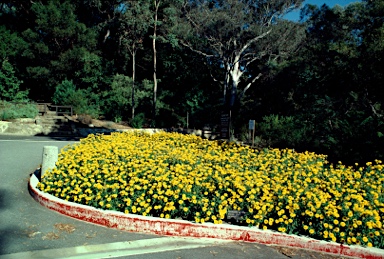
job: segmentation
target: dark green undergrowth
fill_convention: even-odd
[[[29,103],[13,103],[0,100],[0,120],[8,120],[20,118],[35,118],[38,114],[38,109],[36,105],[37,104]]]

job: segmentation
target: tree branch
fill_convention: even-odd
[[[260,72],[256,77],[254,77],[252,81],[247,84],[247,85],[243,90],[239,98],[241,99],[245,94],[245,93],[255,81],[259,79],[262,75]]]
[[[260,39],[264,38],[266,36],[272,32],[272,29],[270,29],[266,32],[265,32],[262,34],[250,40],[245,44],[244,45],[240,50],[239,52],[240,56],[243,52],[245,52],[246,49],[250,47],[249,46]]]
[[[205,53],[205,52],[200,51],[195,49],[191,46],[183,41],[180,41],[180,43],[184,46],[188,48],[192,51],[198,54],[202,55],[206,57],[215,57],[214,55]]]

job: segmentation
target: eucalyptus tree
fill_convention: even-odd
[[[253,63],[263,61],[270,62],[290,54],[298,45],[301,35],[297,24],[281,19],[285,14],[301,5],[302,0],[261,0],[257,1],[245,0],[223,0],[217,1],[197,0],[195,1],[186,1],[182,7],[181,19],[177,25],[173,28],[173,32],[178,36],[180,44],[205,57],[208,64],[217,64],[224,72],[220,81],[223,83],[223,98],[225,102],[230,89],[230,97],[229,106],[233,107],[238,91],[240,82],[245,81],[241,93],[245,93],[253,83],[261,77],[263,73],[254,73],[250,74],[248,68]]]
[[[170,26],[171,22],[175,22],[175,19],[178,12],[175,10],[179,7],[182,0],[148,0],[151,4],[152,18],[151,22],[152,34],[151,36],[152,40],[153,62],[153,99],[152,101],[153,105],[152,110],[153,124],[155,124],[156,118],[157,106],[158,84],[158,63],[157,59],[158,55],[157,44],[160,38],[161,42],[166,42],[168,31],[167,27]]]
[[[206,64],[220,68],[221,73],[212,73],[212,78],[222,84],[222,93],[225,112],[230,114],[230,118],[235,118],[231,114],[239,100],[238,95],[242,97],[251,86],[263,75],[265,66],[271,62],[276,62],[280,59],[287,56],[296,50],[304,33],[300,24],[282,19],[284,15],[290,11],[300,7],[302,0],[197,0],[195,1],[185,1],[181,9],[180,20],[172,29],[180,44],[194,52],[199,53],[205,60]],[[259,71],[255,70],[256,67],[262,68]],[[230,130],[230,138],[234,132]],[[257,63],[252,70],[249,68]],[[230,119],[231,128],[233,119]]]
[[[153,116],[153,124],[155,124],[156,117],[156,113],[157,93],[158,84],[157,75],[157,51],[156,47],[157,33],[159,22],[159,9],[160,5],[162,2],[162,0],[153,0],[153,33],[152,38],[153,58],[153,112],[152,110]]]
[[[164,27],[168,26],[166,21],[175,19],[172,17],[178,13],[174,11],[174,4],[182,0],[144,0],[140,1],[128,0],[130,1],[124,0],[116,10],[117,12],[117,31],[120,47],[124,41],[130,53],[131,59],[136,51],[141,48],[152,48],[152,57],[151,74],[153,82],[152,109],[153,124],[155,121],[156,113],[158,108],[158,85],[159,81],[158,66],[158,43],[166,43],[166,39],[165,35],[167,31]],[[121,35],[126,35],[122,39]]]
[[[132,67],[132,80],[131,100],[132,120],[135,116],[135,89],[136,67],[136,54],[139,49],[143,49],[143,43],[147,35],[151,20],[150,3],[147,1],[126,1],[119,7],[118,28],[119,46],[127,49],[131,55]]]

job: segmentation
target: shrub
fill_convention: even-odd
[[[301,145],[304,143],[309,143],[312,136],[311,132],[313,131],[310,124],[299,120],[292,116],[269,115],[263,117],[263,121],[258,124],[258,130],[263,139],[264,139],[272,146],[296,147]]]
[[[18,79],[15,75],[15,72],[12,65],[6,60],[5,60],[1,63],[0,76],[0,99],[1,99],[9,101],[22,101],[26,100],[28,95],[28,91],[20,91],[19,87],[22,82],[22,81]]]
[[[31,103],[11,103],[4,101],[0,101],[0,119],[3,120],[8,120],[20,118],[35,118],[38,114],[38,109],[36,105]]]
[[[104,101],[103,111],[105,111],[105,115],[110,118],[117,122],[125,119],[132,118],[132,87],[133,83],[132,78],[121,74],[116,74],[113,78],[113,80],[108,90],[104,92],[103,97]],[[134,102],[134,106],[135,110],[143,111],[143,108],[148,107],[152,93],[152,86],[148,80],[144,80],[140,82],[138,81],[135,82]],[[142,115],[137,119],[142,120]],[[133,123],[137,123],[136,119]],[[142,125],[137,126],[142,128]]]
[[[55,104],[62,105],[69,105],[73,106],[74,113],[79,114],[87,114],[95,118],[99,116],[100,112],[99,103],[100,101],[98,95],[94,93],[90,90],[84,89],[77,89],[73,82],[68,80],[63,80],[61,84],[57,85],[55,91],[54,95],[52,99]]]
[[[145,115],[144,113],[140,113],[138,114],[134,117],[135,118],[131,120],[131,123],[130,123],[133,128],[142,128],[144,126],[145,122]]]

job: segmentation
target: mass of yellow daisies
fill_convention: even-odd
[[[340,163],[333,165],[328,163],[325,156],[309,152],[299,153],[289,149],[269,149],[259,150],[246,146],[224,141],[210,141],[196,136],[162,132],[154,134],[148,134],[136,132],[122,132],[109,135],[90,135],[76,144],[65,147],[60,153],[56,168],[46,173],[37,186],[40,190],[65,200],[106,210],[114,210],[129,214],[134,214],[171,219],[182,219],[203,224],[208,221],[217,224],[227,222],[228,211],[242,211],[241,216],[235,224],[245,225],[292,234],[303,235],[318,239],[347,244],[384,248],[384,166],[381,161],[368,162],[365,166],[347,167]]]

